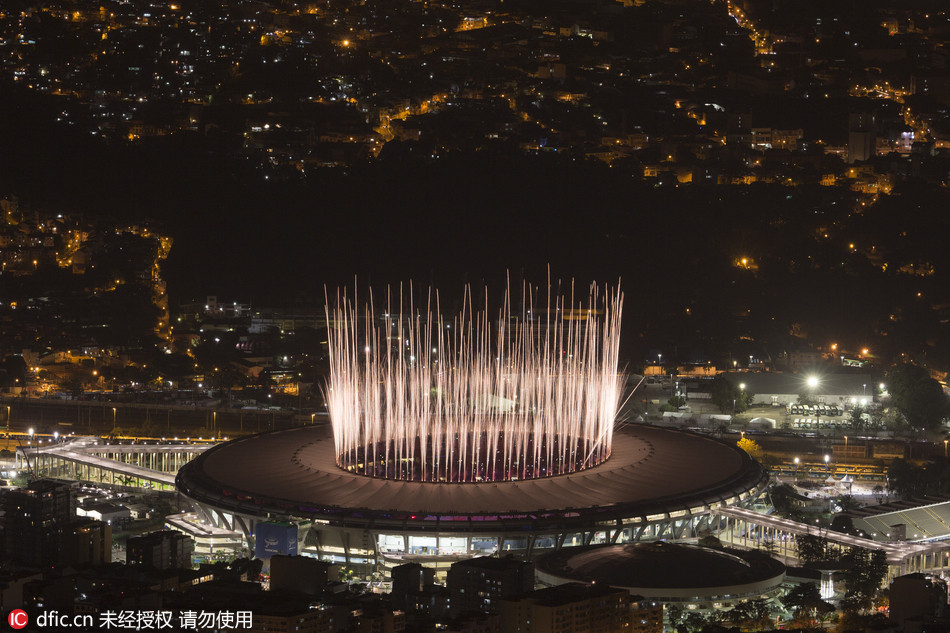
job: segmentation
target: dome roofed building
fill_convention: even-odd
[[[550,586],[578,582],[624,588],[633,595],[683,607],[704,609],[727,608],[746,600],[777,595],[785,578],[785,565],[761,552],[744,550],[710,548],[692,544],[657,541],[650,542],[582,547],[566,549],[539,557],[535,562],[539,583]]]

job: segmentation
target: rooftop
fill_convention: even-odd
[[[905,525],[905,540],[912,541],[943,540],[950,536],[950,501],[941,497],[922,497],[913,499],[897,501],[875,506],[871,506],[850,510],[841,516],[851,518],[853,527],[863,531],[875,540],[882,541],[891,540],[890,533],[897,537],[897,525]]]
[[[347,472],[336,466],[333,443],[324,428],[309,426],[239,439],[211,449],[181,469],[177,479],[179,490],[199,501],[253,515],[267,513],[288,516],[313,516],[352,521],[415,522],[419,526],[447,529],[479,526],[489,530],[489,522],[508,521],[589,521],[592,513],[604,521],[619,516],[645,516],[726,501],[759,486],[764,475],[761,467],[737,447],[706,437],[647,426],[630,426],[614,438],[613,453],[606,462],[579,473],[542,479],[488,483],[429,483],[383,480]]]
[[[541,557],[537,562],[538,570],[570,580],[631,588],[709,588],[752,584],[784,574],[785,565],[760,553],[737,550],[716,549],[681,543],[660,542],[619,545],[593,546],[564,549]]]
[[[805,394],[826,395],[871,396],[877,393],[878,384],[869,374],[839,373],[826,373],[818,375],[819,382],[817,387],[812,388],[807,383],[810,373],[764,372],[730,372],[723,375],[734,385],[744,384],[747,390],[755,394]]]

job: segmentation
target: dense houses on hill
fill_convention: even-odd
[[[504,143],[528,153],[563,152],[602,160],[637,177],[662,184],[750,184],[756,182],[837,186],[873,198],[909,175],[946,183],[950,132],[947,24],[944,14],[926,8],[875,6],[845,29],[833,7],[818,4],[793,9],[789,3],[719,2],[689,6],[671,1],[409,3],[300,2],[192,5],[188,3],[104,2],[91,9],[64,2],[33,6],[23,2],[0,10],[0,72],[36,92],[59,96],[61,122],[122,143],[186,133],[224,138],[230,151],[258,162],[267,176],[296,176],[322,166],[350,164],[373,157],[400,154],[416,144],[433,156]]]

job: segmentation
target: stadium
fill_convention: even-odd
[[[412,561],[443,569],[460,558],[504,552],[528,558],[567,546],[690,538],[718,531],[717,509],[754,500],[768,483],[765,471],[740,448],[703,436],[639,424],[613,432],[625,378],[616,370],[621,293],[614,293],[601,302],[594,288],[585,307],[575,309],[573,300],[551,299],[541,310],[525,308],[512,317],[508,299],[497,322],[465,307],[457,320],[445,323],[437,313],[408,319],[394,314],[414,314],[412,307],[387,305],[382,317],[369,308],[360,316],[344,296],[330,319],[331,374],[327,398],[332,427],[315,425],[241,438],[210,449],[180,470],[176,486],[213,525],[240,532],[254,545],[279,524],[286,546],[271,550],[308,554],[368,572]]]
[[[325,427],[313,426],[248,437],[214,447],[183,467],[178,476],[178,489],[200,506],[214,525],[242,531],[250,539],[259,523],[278,520],[295,522],[304,531],[302,552],[350,565],[391,565],[411,561],[438,566],[469,556],[508,552],[528,557],[565,546],[695,537],[717,531],[714,510],[755,498],[768,481],[761,467],[741,450],[708,437],[638,424],[615,436],[613,453],[607,462],[579,473],[535,480],[485,483],[427,483],[383,480],[343,471],[336,465],[333,443]]]

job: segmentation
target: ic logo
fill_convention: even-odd
[[[8,616],[8,624],[14,629],[22,629],[27,626],[29,619],[27,613],[21,609],[17,609],[10,612]]]

